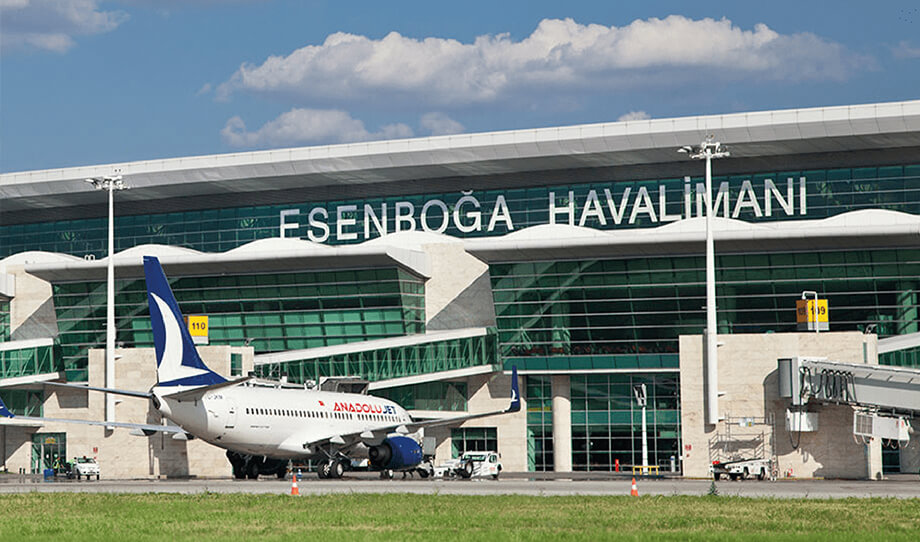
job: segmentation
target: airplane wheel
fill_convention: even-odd
[[[341,478],[343,475],[345,470],[344,465],[341,461],[334,461],[328,466],[330,477],[333,478]]]
[[[418,468],[417,470],[421,478],[426,479],[424,478],[428,478],[430,474],[429,471],[423,468]]]
[[[386,469],[382,471],[381,471],[380,475],[381,479],[386,479],[391,480],[394,478],[395,472],[391,469]]]
[[[322,463],[317,466],[316,471],[319,479],[325,479],[328,477],[327,472],[328,472],[327,465],[326,463]]]
[[[247,478],[255,480],[258,479],[260,472],[259,465],[257,461],[253,460],[249,464],[246,472]]]
[[[472,463],[468,462],[460,469],[460,474],[462,478],[467,479],[471,477],[473,473],[473,467]]]
[[[246,476],[245,463],[239,460],[231,461],[232,470],[234,478],[239,479],[244,479]]]

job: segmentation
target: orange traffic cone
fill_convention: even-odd
[[[635,476],[634,478],[633,476],[632,481],[630,496],[637,497],[639,496],[637,488]]]
[[[299,491],[297,481],[297,473],[293,471],[292,476],[292,482],[291,495],[294,496],[299,496]]]

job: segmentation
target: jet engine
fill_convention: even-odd
[[[414,439],[403,436],[387,437],[380,445],[370,447],[368,451],[369,460],[372,466],[379,469],[388,469],[397,470],[418,465],[422,460],[422,448]]]

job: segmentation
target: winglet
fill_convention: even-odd
[[[4,403],[3,402],[1,397],[0,400],[0,416],[5,417],[12,418],[16,416],[9,410],[8,409]]]
[[[510,413],[519,411],[521,407],[520,398],[518,379],[517,368],[516,366],[512,366],[511,398],[511,402],[506,412]]]
[[[204,364],[199,355],[184,322],[181,312],[158,259],[152,256],[144,256],[143,261],[153,335],[157,361],[157,370],[159,386],[206,386],[226,382],[226,379],[214,372]]]

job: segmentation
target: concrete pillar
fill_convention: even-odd
[[[554,472],[572,472],[571,404],[570,399],[570,377],[566,375],[553,375],[551,383],[552,391],[553,443]]]
[[[872,439],[870,443],[866,445],[865,444],[867,465],[867,479],[872,480],[881,480],[883,477],[883,465],[881,445],[881,439]]]

